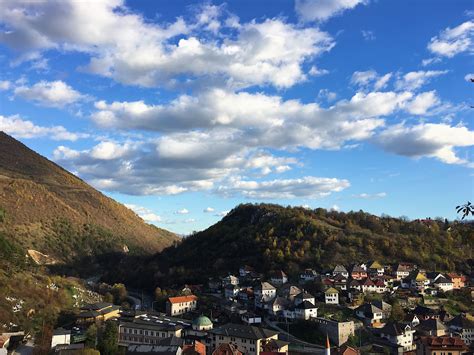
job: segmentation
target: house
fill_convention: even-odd
[[[252,288],[248,287],[242,289],[240,289],[239,294],[238,292],[237,298],[241,301],[245,303],[252,301],[254,298],[254,292]]]
[[[454,289],[454,285],[452,281],[444,276],[445,275],[440,275],[433,283],[434,287],[444,292],[451,291]]]
[[[383,319],[387,319],[389,318],[391,314],[392,306],[389,304],[381,300],[374,300],[376,301],[372,301],[371,304],[382,310],[383,314]]]
[[[429,284],[429,279],[421,272],[417,270],[414,270],[409,276],[402,280],[402,288],[410,288],[415,289],[419,291],[423,291]]]
[[[451,280],[453,284],[453,289],[457,290],[465,287],[466,278],[464,275],[460,275],[455,273],[448,273],[447,275],[450,280],[451,278]]]
[[[340,274],[341,275],[347,278],[349,275],[349,274],[346,268],[342,265],[336,265],[333,270],[332,272],[332,276],[336,276]]]
[[[312,269],[308,268],[310,269],[305,269],[305,271],[304,272],[300,274],[300,280],[302,280],[304,282],[314,281],[317,277],[318,276],[317,272],[313,269]]]
[[[402,348],[404,352],[412,351],[416,349],[416,346],[413,341],[413,334],[416,332],[408,325],[404,325],[400,323],[395,322],[391,322],[386,324],[383,328],[381,328],[374,330],[374,333],[379,335],[382,339],[386,340],[391,344]]]
[[[361,290],[363,293],[372,292],[376,292],[377,288],[375,284],[370,278],[366,278],[365,280],[361,281],[360,282],[360,286]]]
[[[419,325],[420,324],[420,320],[418,318],[415,314],[408,314],[405,318],[405,322],[407,323],[413,328]]]
[[[412,264],[404,263],[400,263],[396,266],[395,271],[395,275],[397,280],[401,280],[409,276],[410,274],[414,269]]]
[[[367,273],[366,269],[362,268],[360,265],[354,264],[351,269],[350,275],[353,280],[361,280],[367,278]]]
[[[381,320],[384,319],[384,314],[383,310],[374,305],[369,303],[366,303],[355,309],[356,316],[364,321],[364,323],[373,326],[378,326],[381,324]]]
[[[238,347],[234,345],[229,343],[221,343],[212,353],[212,355],[243,355],[243,353],[236,348]]]
[[[254,288],[255,301],[259,300],[260,301],[267,302],[275,298],[276,296],[276,289],[274,286],[267,282],[259,282]]]
[[[347,277],[346,277],[341,274],[339,274],[335,276],[333,281],[334,287],[339,289],[342,290],[346,290],[347,288],[347,284],[348,280]]]
[[[189,321],[177,318],[167,317],[161,314],[156,313],[150,314],[145,313],[129,318],[120,319],[118,333],[118,342],[120,346],[127,346],[132,344],[153,345],[157,345],[165,339],[174,338],[180,338],[182,334],[182,330],[186,327],[190,327],[191,323]]]
[[[431,336],[421,336],[417,342],[417,355],[459,355],[465,353],[467,350],[467,346],[461,338],[457,337],[445,336],[441,337]]]
[[[54,348],[58,345],[60,345],[67,344],[65,345],[71,344],[71,330],[67,330],[63,328],[58,328],[53,331],[51,343],[51,348],[55,349]]]
[[[411,312],[416,315],[420,321],[428,319],[434,319],[439,318],[439,315],[437,311],[431,308],[423,306],[417,305],[413,311]]]
[[[296,319],[307,320],[318,317],[317,316],[317,312],[318,308],[311,302],[305,300],[294,307],[295,317]]]
[[[239,274],[241,277],[245,277],[249,275],[254,272],[254,270],[251,266],[245,265],[239,268]]]
[[[447,327],[438,319],[428,319],[421,321],[417,328],[416,329],[419,334],[426,336],[435,336],[437,337],[446,335],[446,333]]]
[[[191,311],[195,310],[197,307],[197,302],[198,298],[194,295],[189,295],[187,296],[182,296],[172,297],[168,298],[166,305],[166,311],[168,315],[173,316],[184,314]]]
[[[273,272],[270,277],[271,280],[270,280],[272,284],[277,285],[282,285],[288,282],[288,277],[282,270],[278,270],[278,271]]]
[[[339,304],[339,292],[337,289],[333,288],[330,288],[325,291],[325,303],[328,304]]]
[[[336,353],[336,355],[360,355],[360,351],[359,350],[349,346],[345,345],[344,345],[338,349]]]
[[[237,297],[239,293],[240,289],[238,286],[232,284],[228,284],[227,286],[226,284],[224,291],[224,295],[226,299],[233,299]]]
[[[305,301],[308,301],[312,303],[312,304],[316,304],[315,297],[312,295],[306,292],[300,292],[299,294],[295,296],[294,301],[295,306],[296,306]]]
[[[302,292],[302,289],[297,286],[286,283],[278,288],[277,291],[277,295],[287,298],[288,300],[293,301],[296,296]]]
[[[161,354],[159,353],[170,355],[181,355],[184,345],[184,339],[177,337],[168,337],[170,338],[160,339],[152,344],[132,344],[128,345],[126,353],[127,355],[142,354]]]
[[[319,331],[324,334],[327,334],[332,343],[338,346],[340,346],[348,341],[349,337],[355,335],[355,327],[353,321],[349,321],[343,322],[326,318],[318,317],[313,319],[312,319],[318,326]]]
[[[262,321],[262,317],[252,312],[251,312],[248,311],[241,315],[241,320],[245,323],[249,325],[260,324]]]
[[[269,313],[276,316],[278,315],[290,305],[290,301],[289,301],[285,298],[281,297],[277,297],[271,301],[268,307],[269,311]]]
[[[183,347],[182,355],[206,355],[206,345],[199,341],[195,340],[190,344],[184,344]]]
[[[278,332],[271,330],[254,326],[229,323],[209,331],[212,339],[212,347],[216,349],[220,347],[223,344],[232,344],[241,352],[247,355],[259,355],[262,351],[262,345],[270,340],[275,340],[277,345],[279,346],[278,351],[286,353],[288,350],[288,343],[278,340]]]
[[[369,263],[368,268],[368,273],[372,276],[383,276],[385,271],[385,268],[377,261],[373,261]]]
[[[465,315],[461,314],[447,322],[449,330],[458,336],[464,341],[466,345],[474,344],[474,321],[470,320]]]
[[[97,302],[99,303],[87,304],[81,307],[81,311],[77,317],[77,324],[89,324],[99,322],[103,322],[108,320],[119,316],[120,307],[106,302]]]
[[[228,275],[222,279],[222,283],[223,287],[224,287],[230,284],[231,285],[239,285],[239,278],[233,275]]]

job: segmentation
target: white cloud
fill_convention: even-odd
[[[309,74],[312,76],[321,76],[329,74],[329,70],[317,68],[316,66],[312,66],[309,71]]]
[[[438,56],[451,58],[460,53],[465,52],[473,52],[474,22],[473,20],[469,20],[453,28],[446,28],[445,30],[441,31],[439,35],[432,38],[427,46],[429,51]]]
[[[387,193],[383,192],[381,192],[379,193],[371,194],[367,193],[363,193],[351,195],[355,198],[366,199],[376,199],[383,198],[387,196]]]
[[[467,147],[474,146],[474,132],[463,126],[451,126],[446,124],[426,123],[410,126],[410,127],[402,123],[396,125],[390,126],[376,137],[376,142],[386,151],[405,156],[417,158],[426,157],[430,157],[435,158],[447,164],[460,164],[468,166],[473,166],[471,162],[461,158],[456,155],[455,149],[459,147]]]
[[[332,211],[340,211],[340,207],[338,205],[334,204],[330,209]]]
[[[211,207],[208,207],[204,209],[203,212],[207,213],[211,213],[215,211],[215,209]]]
[[[21,85],[14,88],[14,94],[27,100],[35,102],[40,105],[50,107],[61,108],[65,106],[77,102],[85,97],[64,82],[60,81],[46,82],[48,81],[41,81],[31,86]]]
[[[429,82],[433,78],[448,73],[447,69],[442,71],[416,71],[407,73],[401,77],[396,80],[395,85],[396,90],[414,90],[418,89]]]
[[[225,216],[231,211],[227,210],[224,210],[226,211],[222,211],[215,214],[214,216],[220,217],[224,217]]]
[[[162,218],[149,209],[144,207],[133,204],[125,204],[126,207],[132,210],[140,217],[145,221],[150,223],[154,223],[161,222]]]
[[[364,40],[368,41],[372,41],[376,39],[376,37],[373,31],[367,30],[361,30],[361,33],[364,39]]]
[[[369,2],[365,0],[296,0],[295,7],[296,12],[303,21],[325,21],[331,17],[339,15],[346,11],[354,8],[360,4],[366,4]]]
[[[4,116],[0,115],[0,131],[3,131],[17,138],[33,138],[46,137],[55,140],[60,140],[75,141],[79,139],[88,137],[88,134],[69,132],[64,126],[52,126],[46,127],[37,125],[31,121],[25,120],[16,115],[10,116]]]
[[[231,179],[226,185],[222,185],[217,188],[217,193],[227,196],[232,196],[240,194],[247,198],[256,199],[279,199],[308,198],[319,198],[330,195],[333,192],[339,192],[350,186],[349,181],[344,179],[315,177],[311,176],[307,176],[299,179],[292,179],[261,181],[242,180],[238,178]]]
[[[365,71],[358,71],[354,72],[351,78],[351,83],[358,86],[362,88],[369,88],[369,86],[372,86],[374,90],[378,91],[386,87],[388,83],[392,76],[392,73],[388,73],[384,75],[380,75],[374,70],[369,70]]]
[[[466,74],[464,78],[467,82],[472,82],[470,81],[474,80],[474,73],[469,73],[471,74]]]
[[[411,101],[407,105],[407,111],[412,114],[418,115],[422,115],[426,114],[429,109],[439,104],[441,100],[437,96],[435,91],[430,91],[428,92],[424,92],[419,94]]]
[[[202,6],[194,22],[187,22],[181,18],[170,24],[151,23],[129,9],[123,0],[109,0],[90,2],[63,0],[50,3],[45,2],[15,1],[4,3],[0,12],[0,21],[3,25],[3,30],[0,34],[0,41],[36,60],[42,51],[51,50],[82,52],[90,57],[90,62],[83,69],[102,76],[109,77],[121,83],[151,87],[177,84],[183,75],[215,84],[219,83],[232,87],[243,87],[268,84],[278,87],[289,87],[306,78],[302,70],[303,62],[331,49],[335,43],[328,34],[313,27],[305,28],[287,23],[280,19],[269,19],[259,22],[255,20],[241,24],[235,16],[224,11],[220,11],[220,7],[209,5]]]
[[[189,210],[185,209],[187,208],[183,208],[181,209],[180,209],[176,211],[175,210],[175,214],[186,215],[184,214],[189,214]]]
[[[0,81],[0,91],[2,91],[10,89],[11,85],[11,82],[9,81],[3,80],[5,81]]]

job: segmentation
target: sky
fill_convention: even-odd
[[[0,128],[131,209],[148,222],[183,235],[209,227],[239,203],[265,202],[346,211],[361,209],[370,213],[413,218],[437,217],[456,218],[455,206],[473,199],[474,94],[474,3],[470,0],[294,0],[237,0],[222,2],[119,0],[84,1],[74,0],[41,1],[2,0],[0,14]]]

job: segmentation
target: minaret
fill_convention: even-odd
[[[330,344],[330,342],[327,334],[326,340],[326,344],[325,355],[331,355]]]

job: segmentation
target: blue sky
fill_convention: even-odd
[[[82,178],[111,197],[127,205],[148,222],[182,234],[207,228],[240,202],[262,202],[364,211],[395,216],[457,218],[453,207],[474,197],[473,126],[474,85],[468,80],[474,76],[474,7],[472,1],[440,1],[326,0],[197,2],[179,1],[66,1],[42,2],[6,1],[0,10],[0,128]]]

